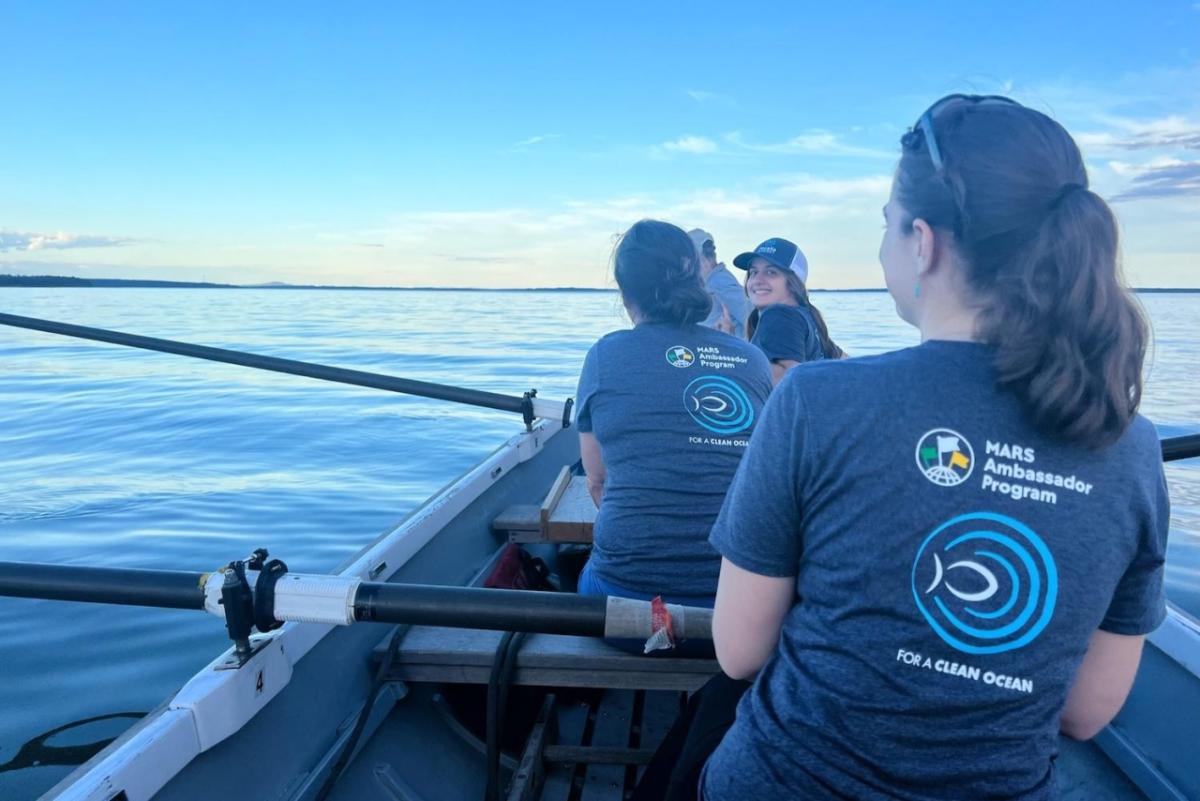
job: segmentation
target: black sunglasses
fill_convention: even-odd
[[[941,172],[943,165],[943,158],[937,142],[933,122],[937,114],[951,104],[960,101],[978,105],[992,103],[1016,106],[1022,105],[1010,98],[998,95],[984,95],[952,94],[939,99],[924,112],[912,130],[919,130],[922,134],[935,170]]]

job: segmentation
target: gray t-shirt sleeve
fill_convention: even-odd
[[[727,310],[735,325],[735,330],[739,335],[744,336],[744,327],[748,312],[749,301],[742,286],[726,270],[722,270],[713,276],[715,280],[710,283],[708,288],[713,300],[713,309],[710,316],[714,320],[719,320],[722,314],[722,305]]]
[[[1147,467],[1157,475],[1152,500],[1140,514],[1138,548],[1117,585],[1100,628],[1111,633],[1125,635],[1147,635],[1161,624],[1166,615],[1166,603],[1164,589],[1164,570],[1170,511],[1167,487],[1156,445],[1154,456],[1156,465]]]
[[[818,358],[819,344],[816,340],[816,332],[806,312],[794,307],[784,306],[773,306],[763,310],[752,342],[761,349],[770,361],[788,360],[803,362]]]
[[[594,396],[599,388],[599,361],[598,350],[601,343],[597,342],[587,353],[581,373],[576,394],[575,412],[576,416],[575,425],[578,432],[585,433],[592,433],[592,413],[591,404]]]
[[[797,575],[802,551],[800,488],[804,425],[803,399],[794,371],[788,374],[770,397],[739,466],[709,540],[719,553],[737,566],[760,575],[775,577],[793,577]]]

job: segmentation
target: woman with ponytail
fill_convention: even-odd
[[[830,338],[824,319],[817,308],[811,304],[805,287],[808,271],[806,256],[794,243],[782,238],[773,238],[765,241],[752,252],[742,253],[733,260],[735,266],[747,271],[745,291],[754,308],[747,319],[746,338],[760,348],[771,362],[773,383],[777,384],[789,369],[803,362],[840,358],[846,355]]]
[[[700,785],[706,799],[1047,799],[1053,797],[1058,735],[1090,739],[1119,711],[1134,679],[1145,636],[1164,618],[1163,567],[1169,512],[1158,439],[1152,424],[1137,414],[1148,329],[1118,270],[1117,226],[1109,206],[1090,190],[1079,148],[1058,122],[1006,98],[955,95],[936,102],[903,138],[880,250],[884,278],[900,316],[920,331],[920,346],[879,356],[814,364],[783,379],[765,410],[710,539],[723,558],[713,626],[718,659],[730,677],[755,679],[738,706],[736,720],[704,768]]]
[[[579,592],[649,599],[659,595],[671,602],[713,606],[720,557],[708,542],[708,535],[771,387],[769,366],[760,352],[742,340],[700,325],[710,311],[711,302],[701,283],[696,251],[687,233],[668,223],[645,219],[631,227],[620,239],[614,254],[614,272],[624,305],[635,327],[605,335],[588,352],[579,383],[576,408],[582,460],[591,493],[597,505],[593,550],[579,581]]]

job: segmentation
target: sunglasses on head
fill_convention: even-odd
[[[938,113],[953,103],[961,101],[975,105],[994,104],[1020,106],[1020,104],[1008,97],[997,95],[985,95],[951,94],[938,100],[923,113],[912,130],[919,130],[922,134],[935,170],[941,172],[943,165],[943,159],[937,141],[933,123],[934,119]]]

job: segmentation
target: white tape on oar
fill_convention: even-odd
[[[355,622],[354,608],[356,595],[362,582],[361,578],[353,577],[297,574],[287,573],[275,583],[274,619],[284,622],[322,623],[336,625],[348,625]],[[221,590],[224,580],[225,570],[210,573],[205,583],[205,611],[224,619]],[[247,570],[245,575],[249,586],[255,586],[259,573]]]
[[[651,602],[610,596],[607,601],[604,637],[614,638],[633,638],[646,640],[655,634]],[[674,637],[678,640],[712,638],[712,610],[666,603],[666,608],[670,615]]]

